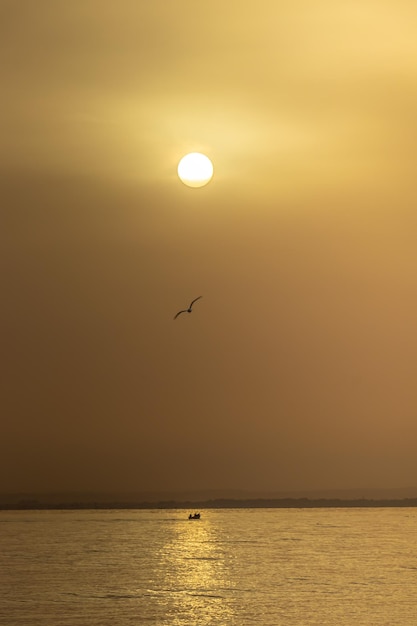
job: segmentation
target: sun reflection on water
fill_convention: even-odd
[[[165,597],[167,613],[176,625],[183,624],[183,617],[192,615],[196,623],[230,623],[233,619],[234,586],[222,544],[217,538],[215,528],[208,518],[204,517],[200,520],[181,520],[176,525],[168,542],[160,549],[159,557],[164,579]]]

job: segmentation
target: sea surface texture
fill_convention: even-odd
[[[201,520],[188,520],[189,510],[38,511],[0,512],[0,624],[6,626],[196,626],[206,625],[263,626],[417,626],[417,510],[412,508],[324,509],[245,509],[201,510]]]

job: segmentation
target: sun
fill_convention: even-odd
[[[179,162],[177,170],[180,180],[187,186],[196,188],[206,185],[211,179],[213,175],[213,166],[209,158],[203,154],[195,152],[185,155]]]

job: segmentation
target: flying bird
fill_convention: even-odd
[[[202,298],[202,296],[198,296],[200,297],[195,298],[190,304],[188,308],[180,311],[174,316],[174,320],[182,313],[186,312],[191,313],[192,311],[192,307],[195,302],[201,298]]]

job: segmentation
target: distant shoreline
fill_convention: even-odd
[[[26,500],[10,503],[4,502],[0,504],[0,511],[59,510],[162,510],[185,509],[202,510],[206,509],[279,508],[293,509],[324,508],[412,508],[417,507],[417,498],[389,499],[373,499],[363,498],[359,499],[315,498],[293,498],[261,499],[219,499],[195,501],[177,501],[143,502],[70,502],[54,503],[35,500]]]

